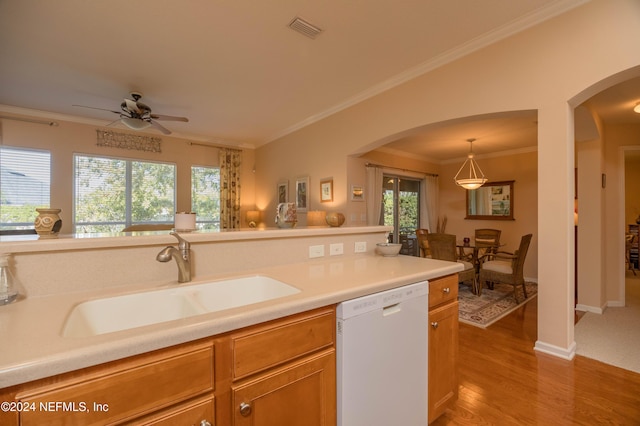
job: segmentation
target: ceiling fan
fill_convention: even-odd
[[[184,117],[171,116],[167,115],[154,114],[150,107],[140,101],[142,97],[142,93],[138,92],[130,92],[131,99],[125,98],[120,107],[120,111],[80,105],[72,105],[79,107],[108,111],[120,115],[120,118],[114,122],[109,124],[110,125],[116,122],[121,122],[131,129],[136,130],[142,130],[152,126],[168,136],[172,132],[160,124],[155,120],[189,122],[188,118]]]

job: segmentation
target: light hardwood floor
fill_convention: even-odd
[[[640,374],[625,370],[577,355],[571,362],[533,351],[537,333],[537,298],[485,330],[460,323],[459,342],[460,391],[457,403],[431,425],[630,425],[640,425]]]

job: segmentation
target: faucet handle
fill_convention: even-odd
[[[170,234],[176,237],[179,243],[179,249],[182,250],[189,250],[190,248],[190,243],[181,237],[177,232],[171,230]]]

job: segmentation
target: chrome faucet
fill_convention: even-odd
[[[182,238],[178,233],[172,231],[170,234],[176,237],[179,243],[177,249],[173,246],[167,246],[158,253],[156,260],[160,262],[169,262],[173,258],[175,259],[178,267],[178,282],[183,283],[191,281],[190,247],[190,243]]]

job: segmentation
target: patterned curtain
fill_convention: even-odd
[[[234,149],[221,148],[219,153],[220,163],[220,229],[233,229],[240,228],[240,192],[241,188],[240,181],[240,167],[242,163],[242,152]]]

